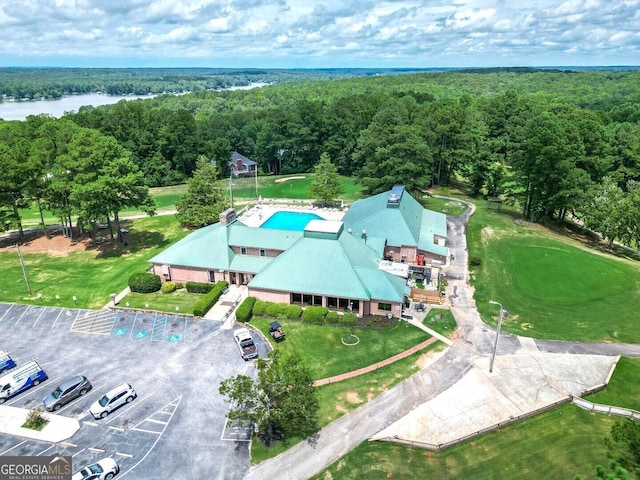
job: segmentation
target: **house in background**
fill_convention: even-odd
[[[226,281],[232,284],[247,285],[250,295],[261,300],[302,305],[320,305],[336,311],[351,311],[359,315],[387,315],[400,316],[403,304],[411,293],[410,283],[413,277],[421,273],[428,274],[432,266],[438,267],[446,263],[448,256],[446,215],[424,209],[402,186],[396,186],[390,191],[354,202],[341,221],[311,220],[302,231],[254,227],[249,227],[236,218],[234,209],[229,209],[221,215],[220,222],[195,231],[150,260],[154,270],[163,280],[209,282]]]
[[[230,165],[231,171],[234,176],[239,176],[252,177],[256,175],[257,171],[257,163],[238,153],[234,151],[231,158]]]

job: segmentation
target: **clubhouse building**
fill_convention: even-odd
[[[258,226],[247,226],[232,208],[221,214],[220,222],[195,231],[150,260],[154,270],[163,280],[209,282],[224,280],[231,284],[246,285],[250,295],[265,301],[305,305],[321,305],[337,311],[352,311],[359,315],[387,315],[400,316],[403,304],[411,294],[411,282],[429,280],[432,269],[445,265],[448,259],[446,215],[425,209],[399,184],[390,191],[354,202],[340,221],[322,219],[323,210],[312,211],[313,220],[304,219],[305,226],[298,228],[286,218],[273,224],[268,217]],[[276,212],[273,216],[282,215],[310,215],[299,212]]]

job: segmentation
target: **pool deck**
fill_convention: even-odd
[[[284,211],[302,213],[312,213],[317,215],[326,220],[341,221],[346,212],[344,210],[327,208],[320,208],[312,207],[306,204],[294,205],[279,205],[261,204],[253,207],[243,213],[238,217],[241,222],[250,227],[258,227],[268,219],[273,214],[280,211]]]

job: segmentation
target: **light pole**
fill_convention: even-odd
[[[491,304],[498,305],[500,308],[500,313],[498,322],[497,327],[496,336],[491,360],[490,365],[489,372],[492,373],[497,348],[498,340],[500,334],[503,317],[508,311],[504,309],[502,304],[498,302],[492,300],[488,302]]]
[[[24,277],[28,292],[30,296],[32,295],[32,291],[30,285],[23,257],[22,255],[18,244],[16,244],[9,247],[11,248],[15,247],[17,250]]]

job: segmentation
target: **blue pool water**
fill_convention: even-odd
[[[323,220],[323,218],[313,213],[281,211],[275,213],[262,224],[261,223],[260,228],[266,228],[288,230],[302,231],[309,222],[310,221],[316,219]]]

